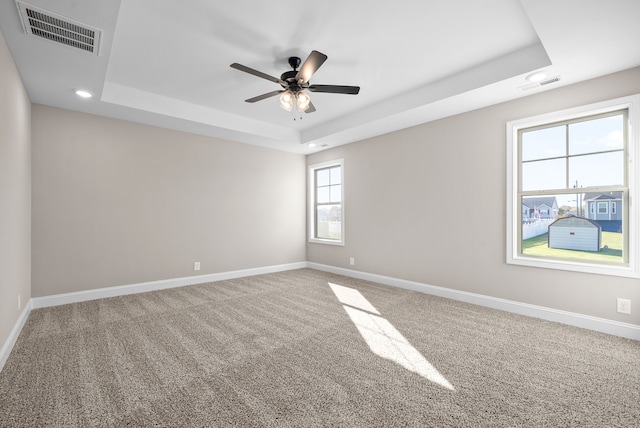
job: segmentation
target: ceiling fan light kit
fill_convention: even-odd
[[[246,66],[236,63],[231,64],[231,67],[236,69],[279,84],[283,90],[277,90],[245,100],[247,103],[253,103],[276,95],[280,95],[280,104],[283,109],[289,112],[293,110],[294,104],[300,112],[301,111],[308,113],[314,112],[315,108],[311,102],[311,98],[305,91],[357,95],[360,88],[356,86],[328,85],[311,85],[309,80],[318,69],[326,60],[327,56],[315,50],[310,53],[300,68],[301,61],[300,57],[290,57],[288,61],[293,70],[285,72],[278,78],[269,75]]]
[[[294,105],[296,106],[298,111],[305,111],[309,108],[311,100],[309,95],[301,91],[295,93],[290,90],[285,90],[280,97],[280,104],[283,109],[289,112],[293,110]]]
[[[308,108],[310,104],[311,100],[309,95],[304,92],[298,92],[296,98],[297,103],[296,104],[299,111],[306,111]]]
[[[295,97],[293,93],[291,91],[287,90],[288,91],[283,92],[280,98],[281,107],[285,110],[289,112],[292,111],[294,105],[293,101]]]

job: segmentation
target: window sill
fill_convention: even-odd
[[[507,264],[519,265],[533,267],[560,270],[613,276],[635,278],[640,278],[640,272],[628,264],[610,265],[594,264],[564,260],[559,260],[545,259],[533,257],[521,256],[507,258]]]
[[[344,241],[341,241],[326,239],[310,238],[308,242],[310,243],[314,243],[330,245],[337,246],[344,246]]]

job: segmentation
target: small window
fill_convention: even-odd
[[[628,97],[507,123],[507,263],[620,276],[640,277],[640,259],[638,243],[639,210],[629,202],[638,200],[640,185],[636,168],[640,159],[640,137],[635,124],[640,123],[640,94]],[[546,216],[535,216],[536,210],[543,204],[551,208]],[[576,245],[583,238],[594,242],[596,247]],[[519,207],[530,207],[529,216]],[[579,234],[574,228],[582,227]]]
[[[608,203],[606,202],[598,202],[597,206],[598,210],[598,214],[608,214]]]
[[[309,166],[310,198],[310,217],[309,222],[310,242],[338,245],[344,245],[344,223],[343,200],[344,191],[343,180],[343,159],[335,161]]]

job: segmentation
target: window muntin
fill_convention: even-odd
[[[507,263],[622,276],[640,277],[638,238],[632,233],[639,227],[638,210],[629,204],[638,198],[639,177],[635,166],[638,162],[640,144],[637,130],[640,126],[640,95],[628,97],[507,123],[507,169],[509,180],[507,184]],[[566,250],[560,254],[551,254],[546,250],[533,255],[532,241],[525,242],[524,229],[535,226],[535,209],[527,209],[523,204],[524,198],[557,196],[558,207],[553,220],[568,214],[594,221],[609,222],[606,231],[617,249],[601,247],[596,253],[602,254],[602,249],[609,250],[607,256],[594,260]],[[598,207],[600,195],[616,195],[616,201],[606,201],[607,215],[602,215]],[[547,241],[542,240],[535,245],[546,245]],[[551,221],[539,214],[542,221]],[[616,230],[616,235],[607,230]]]
[[[519,145],[522,156],[521,162],[522,174],[521,187],[523,191],[565,189],[571,188],[577,181],[581,187],[612,186],[625,186],[625,169],[624,160],[625,150],[623,126],[627,114],[625,110],[584,118],[559,124],[545,125],[519,131]]]
[[[310,193],[311,197],[310,210],[310,241],[331,244],[344,245],[343,183],[343,161],[339,160],[316,165],[309,166]]]

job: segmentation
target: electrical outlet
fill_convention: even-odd
[[[17,297],[18,306],[18,310],[22,309],[21,308],[21,296],[19,293]]]
[[[617,298],[617,312],[620,313],[627,314],[631,314],[631,300],[629,299]]]
[[[351,266],[354,266],[355,264],[355,259],[354,257],[350,257],[349,261]]]
[[[199,271],[201,269],[201,265],[200,262],[194,262],[194,271]]]

